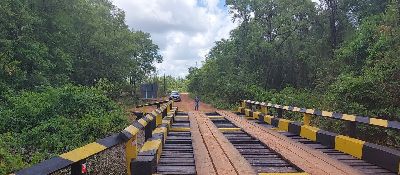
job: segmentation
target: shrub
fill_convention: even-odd
[[[0,172],[8,172],[40,161],[53,156],[73,149],[104,137],[112,133],[120,131],[123,127],[127,125],[127,120],[122,109],[119,106],[100,91],[94,88],[68,85],[60,88],[48,88],[40,92],[22,92],[13,96],[6,96],[7,103],[0,112],[0,131],[2,136],[7,135],[14,139],[1,140],[0,144],[7,145],[0,150],[0,158],[4,159],[0,168]],[[22,155],[10,158],[8,155]]]

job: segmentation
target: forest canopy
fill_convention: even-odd
[[[124,92],[128,94],[134,94],[139,85],[146,80],[147,76],[155,72],[154,63],[162,61],[158,46],[154,44],[149,33],[130,29],[125,22],[125,13],[120,9],[116,7],[108,0],[0,0],[0,7],[0,174],[7,174],[62,153],[94,141],[98,139],[119,131],[128,124],[127,116],[121,106],[110,98],[118,98]]]
[[[234,21],[239,21],[240,25],[230,33],[230,37],[217,42],[208,54],[201,68],[189,67],[188,84],[188,90],[200,96],[207,101],[221,107],[231,107],[237,105],[238,100],[249,99],[287,105],[335,111],[345,113],[369,116],[392,120],[400,120],[400,58],[400,1],[396,0],[321,0],[317,3],[310,0],[251,0],[247,1],[237,0],[226,0]],[[374,142],[400,146],[400,138],[387,136],[396,136],[395,132],[361,127],[361,137],[375,138]],[[337,124],[318,123],[319,127],[341,132],[341,126]]]

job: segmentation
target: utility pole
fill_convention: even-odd
[[[164,74],[164,79],[163,77],[164,85],[164,95],[166,95],[166,81],[165,72]]]

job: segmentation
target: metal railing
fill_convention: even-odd
[[[86,159],[116,146],[120,144],[125,144],[125,157],[127,172],[130,175],[131,171],[130,166],[132,159],[136,158],[138,153],[137,148],[137,134],[143,129],[145,133],[145,140],[146,140],[152,137],[152,131],[162,124],[162,120],[172,109],[173,101],[162,101],[149,104],[145,104],[145,106],[156,105],[159,107],[138,120],[136,120],[130,125],[120,132],[88,144],[44,161],[27,168],[18,171],[13,174],[18,175],[27,175],[50,174],[70,167],[71,173],[73,175],[80,175],[85,173],[81,171],[85,166]]]

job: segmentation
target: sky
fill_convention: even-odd
[[[223,38],[229,38],[229,32],[239,25],[233,22],[229,11],[225,6],[225,0],[113,0],[113,4],[125,11],[126,15],[126,22],[132,30],[140,30],[151,34],[153,42],[158,45],[160,49],[159,53],[163,56],[164,62],[156,65],[160,75],[164,74],[176,77],[185,77],[188,73],[188,68],[194,66],[200,67],[205,59],[205,56],[214,45],[215,43]]]

